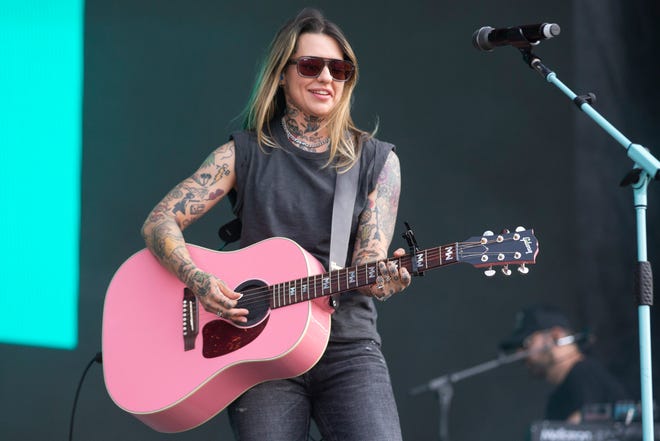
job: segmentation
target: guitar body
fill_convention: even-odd
[[[105,300],[103,320],[103,364],[106,387],[113,401],[120,407],[156,430],[163,432],[178,432],[194,428],[216,415],[249,388],[264,381],[298,376],[315,365],[325,350],[329,338],[332,308],[325,297],[266,311],[263,318],[247,327],[236,326],[200,308],[185,316],[184,285],[160,265],[146,248],[132,256],[118,269],[109,286]],[[252,284],[272,285],[297,278],[323,273],[324,268],[314,257],[294,242],[283,238],[272,238],[234,252],[219,252],[192,245],[188,246],[192,258],[200,268],[218,276],[233,289]],[[185,321],[193,321],[196,334],[184,349]]]

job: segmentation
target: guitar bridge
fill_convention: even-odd
[[[182,305],[182,331],[184,343],[184,351],[194,350],[195,345],[195,341],[199,332],[198,327],[199,322],[198,317],[198,306],[196,298],[192,291],[185,287],[184,291]]]

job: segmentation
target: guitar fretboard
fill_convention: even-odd
[[[271,297],[270,302],[270,308],[277,308],[330,295],[342,293],[375,283],[380,273],[378,269],[378,261],[366,264],[354,266],[276,284],[267,287]],[[405,268],[414,276],[427,270],[458,262],[458,243],[455,244],[421,250],[412,255],[408,254],[397,258],[386,259],[385,263],[394,262],[397,268]]]

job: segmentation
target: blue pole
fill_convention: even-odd
[[[647,151],[643,146],[633,143],[596,111],[584,97],[578,97],[574,92],[558,79],[556,74],[543,65],[530,51],[522,50],[525,59],[533,69],[537,70],[548,82],[556,86],[582,110],[627,150],[627,155],[635,162],[635,167],[640,172],[636,183],[633,184],[636,215],[639,274],[637,274],[639,285],[639,299],[638,312],[642,419],[643,441],[650,441],[654,440],[652,368],[651,358],[650,306],[652,302],[652,277],[649,263],[647,261],[646,213],[647,203],[647,189],[650,178],[660,179],[660,162]]]

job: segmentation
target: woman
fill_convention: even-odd
[[[206,310],[239,324],[247,322],[248,309],[235,307],[240,296],[222,281],[222,274],[205,273],[195,265],[186,249],[182,231],[230,192],[234,192],[233,209],[242,221],[241,245],[246,246],[269,237],[281,236],[293,239],[328,267],[333,198],[337,176],[355,166],[360,166],[351,231],[351,266],[385,259],[393,234],[400,189],[399,162],[392,145],[381,142],[355,127],[350,114],[350,103],[358,72],[355,55],[340,29],[314,9],[306,9],[279,30],[271,45],[246,110],[245,130],[232,134],[231,140],[214,151],[193,175],[176,186],[152,211],[145,222],[142,232],[148,247],[161,263],[191,289]],[[271,381],[255,386],[230,405],[228,416],[238,440],[306,440],[312,416],[325,440],[397,440],[401,438],[398,416],[386,365],[381,352],[373,298],[384,300],[410,285],[410,274],[404,269],[380,261],[378,282],[361,291],[344,294],[332,319],[330,342],[320,361],[307,373],[292,379]],[[400,248],[393,255],[404,255]]]

